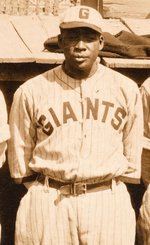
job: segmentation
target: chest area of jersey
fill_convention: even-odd
[[[50,94],[50,98],[40,101],[37,106],[36,111],[36,119],[38,127],[42,127],[44,131],[47,135],[51,135],[51,134],[55,128],[70,126],[72,126],[77,123],[82,124],[87,124],[89,125],[94,122],[95,126],[102,126],[106,125],[111,127],[115,130],[118,130],[122,128],[126,121],[127,113],[124,105],[121,104],[120,101],[112,96],[102,96],[98,94],[94,94],[93,96],[80,94],[80,93],[65,92],[63,93],[59,93],[54,96]]]

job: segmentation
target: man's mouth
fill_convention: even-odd
[[[75,60],[79,62],[83,62],[84,61],[89,57],[86,56],[75,56]]]

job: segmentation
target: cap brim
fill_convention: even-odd
[[[69,23],[65,22],[67,23],[62,23],[60,24],[60,28],[65,29],[70,29],[82,27],[86,27],[94,30],[98,32],[98,33],[102,33],[102,32],[101,28],[91,24],[84,22],[67,22]]]

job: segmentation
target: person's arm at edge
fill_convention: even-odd
[[[143,129],[143,113],[142,102],[140,93],[139,88],[135,86],[135,87],[132,92],[132,96],[129,103],[128,108],[129,106],[129,111],[128,120],[126,124],[123,136],[124,154],[129,163],[128,169],[126,173],[120,177],[121,180],[128,183],[140,183],[141,173],[141,159],[142,149]]]
[[[35,177],[35,173],[30,169],[28,165],[30,160],[32,157],[32,153],[35,143],[33,139],[33,135],[35,134],[35,130],[33,126],[33,123],[31,119],[32,101],[30,101],[30,106],[25,94],[20,87],[15,93],[14,96],[13,101],[10,112],[9,122],[10,126],[11,138],[8,143],[8,162],[11,176],[15,183],[20,184],[25,183],[23,182],[28,182],[28,178],[30,178],[34,175]],[[31,130],[32,132],[32,137],[31,134]]]

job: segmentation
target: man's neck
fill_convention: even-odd
[[[84,79],[85,79],[92,76],[93,75],[94,75],[98,68],[98,62],[95,62],[90,70],[89,69],[85,70],[87,69],[81,70],[83,69],[78,69],[72,68],[69,64],[69,66],[64,62],[62,67],[63,67],[64,72],[71,77],[79,80]]]

